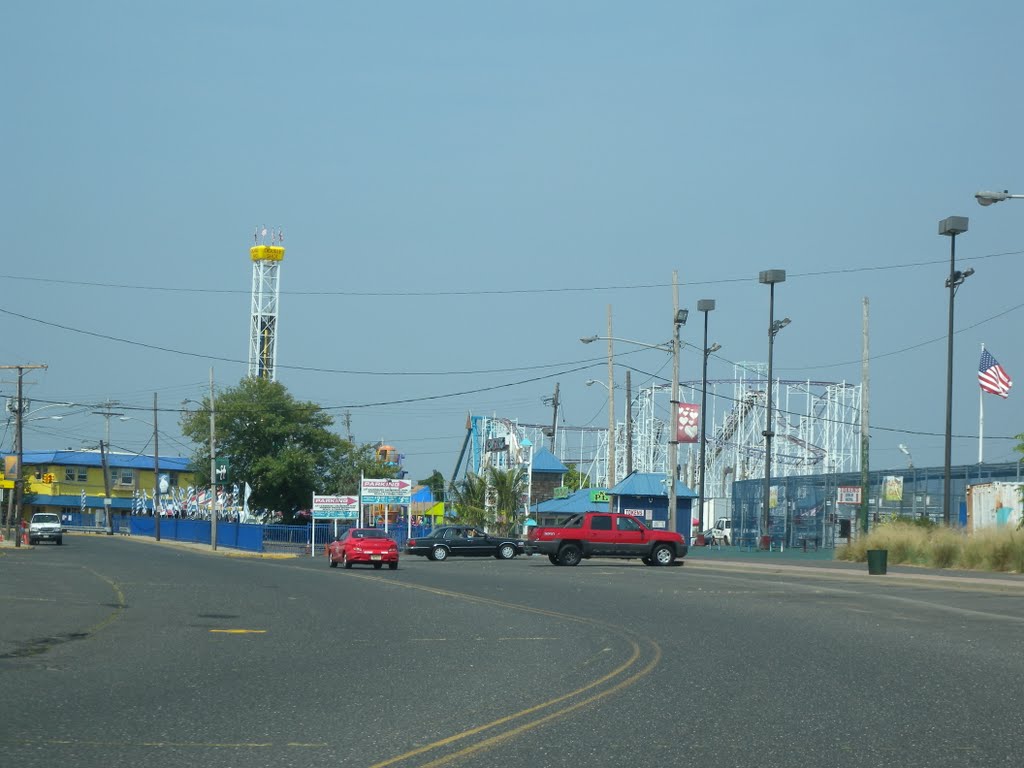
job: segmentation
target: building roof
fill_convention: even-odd
[[[607,511],[609,506],[607,501],[599,502],[590,501],[591,490],[605,490],[585,488],[577,491],[562,499],[551,499],[535,504],[531,507],[531,513],[556,513],[575,514],[590,511]]]
[[[667,477],[661,473],[645,473],[633,472],[614,486],[609,492],[612,496],[635,496],[664,497],[668,495],[667,488]],[[697,498],[697,493],[678,481],[676,487],[676,498]]]
[[[533,473],[553,473],[564,474],[568,472],[568,468],[549,450],[545,448],[541,448],[534,451],[532,462],[532,469]]]
[[[103,466],[100,451],[66,450],[23,451],[23,465],[49,465],[99,467]],[[106,455],[110,467],[150,470],[154,469],[154,455],[132,454],[111,452]],[[191,458],[159,456],[159,468],[163,471],[189,471]]]

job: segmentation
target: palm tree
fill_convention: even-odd
[[[521,528],[526,515],[526,510],[523,500],[526,491],[527,477],[525,470],[521,467],[510,468],[505,470],[489,467],[487,471],[487,482],[493,501],[494,520],[496,532],[507,536]]]
[[[461,523],[483,527],[487,523],[486,502],[486,491],[487,485],[484,478],[474,473],[467,473],[464,479],[452,485],[451,490],[451,497],[457,520]]]
[[[519,529],[524,521],[526,512],[523,498],[526,491],[527,475],[523,468],[501,469],[488,466],[482,475],[468,473],[465,478],[454,485],[451,490],[454,508],[460,523],[489,528],[502,535],[507,535]]]

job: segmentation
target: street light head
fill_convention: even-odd
[[[897,448],[904,454],[909,456],[910,454],[909,448],[904,444],[900,443]]]
[[[599,383],[594,379],[589,379],[585,381],[585,385],[589,387],[595,384],[595,383]]]
[[[988,206],[994,203],[1003,201],[1011,197],[1007,189],[1001,192],[987,191],[982,191],[975,194],[975,197],[980,205],[984,206]]]
[[[707,354],[711,354],[720,350],[721,349],[721,345],[717,343],[713,343],[706,351]]]
[[[598,336],[594,335],[595,336],[581,337],[579,341],[584,344],[588,344],[598,340]]]
[[[783,328],[787,326],[791,323],[791,319],[787,317],[786,317],[781,321],[780,326],[780,328]]]
[[[713,299],[702,299],[697,301],[697,310],[700,312],[708,312],[714,310],[717,302]]]
[[[960,216],[953,216],[945,218],[939,222],[938,234],[946,236],[954,236],[964,233],[968,231],[968,218]]]
[[[688,309],[679,309],[676,313],[674,322],[678,325],[685,325],[688,318]]]
[[[786,280],[786,274],[785,270],[776,269],[772,270],[767,270],[759,272],[759,282],[763,284],[773,284],[783,282]]]

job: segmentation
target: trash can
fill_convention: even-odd
[[[880,549],[874,550],[867,550],[867,559],[869,575],[885,575],[887,572],[887,550]]]

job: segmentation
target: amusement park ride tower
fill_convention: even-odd
[[[276,360],[277,324],[279,312],[279,276],[280,264],[284,257],[283,235],[280,229],[269,233],[270,245],[266,243],[268,232],[267,227],[260,227],[254,237],[255,245],[249,250],[253,264],[252,281],[252,301],[248,366],[248,376],[276,381]]]

